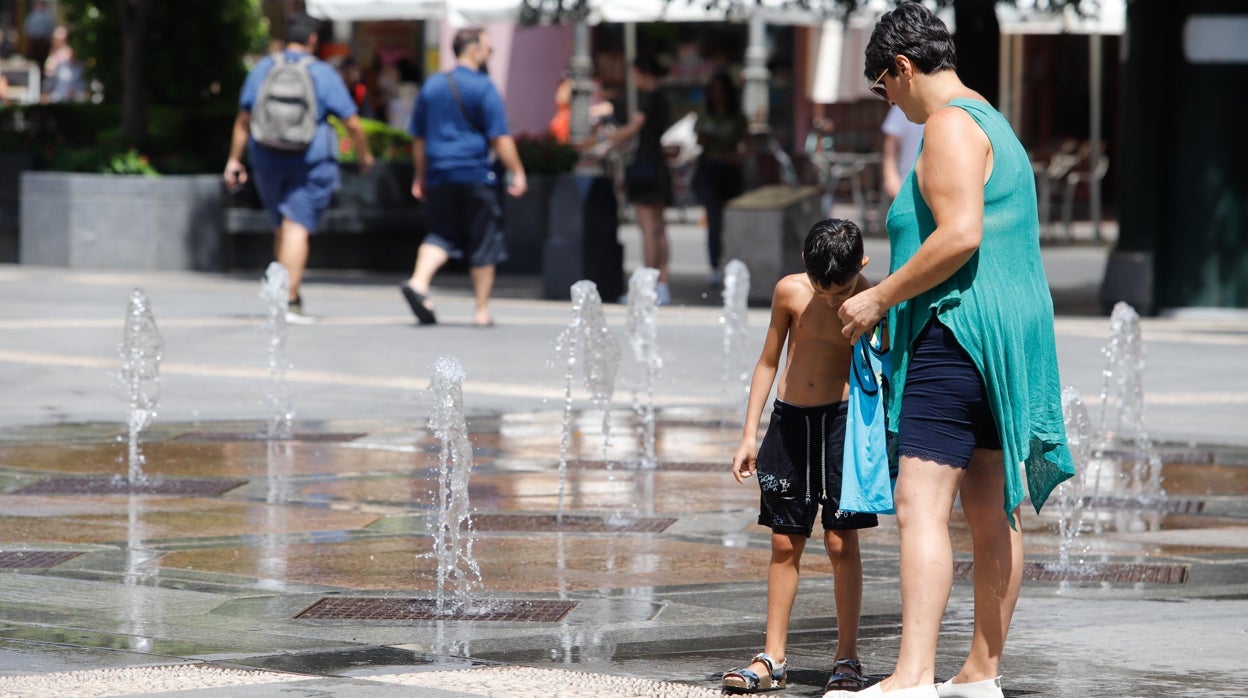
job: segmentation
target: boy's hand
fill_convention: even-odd
[[[742,443],[735,454],[733,460],[733,465],[732,470],[734,477],[738,483],[742,483],[753,475],[755,471],[756,457],[757,448],[753,444]]]

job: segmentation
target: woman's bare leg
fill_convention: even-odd
[[[994,678],[1000,675],[1000,663],[1009,626],[1019,597],[1024,559],[1021,530],[1010,527],[1004,509],[1004,471],[1002,463],[1002,451],[976,450],[961,486],[961,501],[972,536],[974,560],[974,628],[971,648],[963,667],[953,679],[955,683],[973,682]],[[1019,510],[1013,512],[1017,526]]]
[[[881,682],[885,691],[934,684],[937,638],[952,586],[952,551],[948,528],[949,517],[958,487],[966,471],[931,461],[904,456],[900,463],[900,472],[895,491],[895,501],[901,544],[900,574],[902,605],[902,633],[899,655],[893,675]]]

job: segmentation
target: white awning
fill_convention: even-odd
[[[446,19],[453,25],[480,24],[496,21],[515,21],[520,15],[521,0],[304,0],[307,13],[321,19],[344,21]],[[725,10],[708,10],[700,0],[591,0],[590,23],[610,22],[617,23],[662,21],[681,22],[744,21],[746,16],[725,16]],[[747,5],[749,11],[756,13],[770,24],[818,25],[826,18],[822,13],[797,7],[783,0],[762,0],[759,5]]]
[[[1069,5],[1059,12],[1033,9],[1023,9],[1010,5],[997,5],[998,22],[1001,34],[1058,34],[1062,33],[1083,34],[1120,35],[1125,31],[1126,0],[1099,0],[1099,7],[1090,7],[1088,16],[1081,17]]]
[[[343,21],[405,20],[440,19],[446,15],[446,0],[305,0],[305,9],[308,14],[319,19]]]

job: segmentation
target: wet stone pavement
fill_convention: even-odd
[[[434,553],[439,443],[420,425],[394,419],[299,421],[290,440],[266,441],[262,421],[157,423],[141,435],[146,482],[129,486],[124,424],[98,423],[6,428],[0,440],[0,696],[172,695],[203,696],[718,696],[718,673],[745,664],[763,645],[768,536],[756,523],[757,486],[733,482],[727,462],[740,428],[733,418],[709,407],[658,410],[654,469],[637,468],[638,424],[631,409],[610,412],[610,443],[604,443],[602,412],[575,412],[561,513],[558,499],[562,412],[481,413],[468,416],[474,463],[468,491],[473,514],[471,555],[481,574],[468,606],[437,605],[438,563]],[[1092,519],[1103,531],[1077,538],[1076,569],[1053,572],[1060,548],[1055,507],[1022,516],[1030,564],[1005,663],[1007,696],[1248,696],[1248,449],[1162,443],[1166,501],[1149,512],[1109,495]],[[789,642],[790,696],[818,696],[827,678],[836,631],[830,567],[816,536],[808,548]],[[895,524],[887,517],[862,535],[865,595],[860,644],[867,673],[882,677],[896,653],[900,618]],[[937,675],[953,674],[970,639],[970,540],[955,510],[956,584],[941,638]]]

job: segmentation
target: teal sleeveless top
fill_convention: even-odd
[[[1009,518],[1025,496],[1019,465],[1024,465],[1029,495],[1037,514],[1053,489],[1075,473],[1066,438],[1055,344],[1053,304],[1040,253],[1036,190],[1030,159],[1005,118],[986,103],[959,97],[949,104],[967,112],[988,136],[994,157],[991,175],[985,185],[983,233],[979,249],[952,277],[930,290],[889,310],[893,351],[892,376],[888,410],[890,428],[895,430],[914,342],[933,315],[948,327],[974,362],[984,381],[1004,451],[1005,477],[1005,510]],[[936,226],[932,212],[922,197],[914,172],[910,172],[888,213],[886,224],[891,246],[890,274],[911,258]]]

